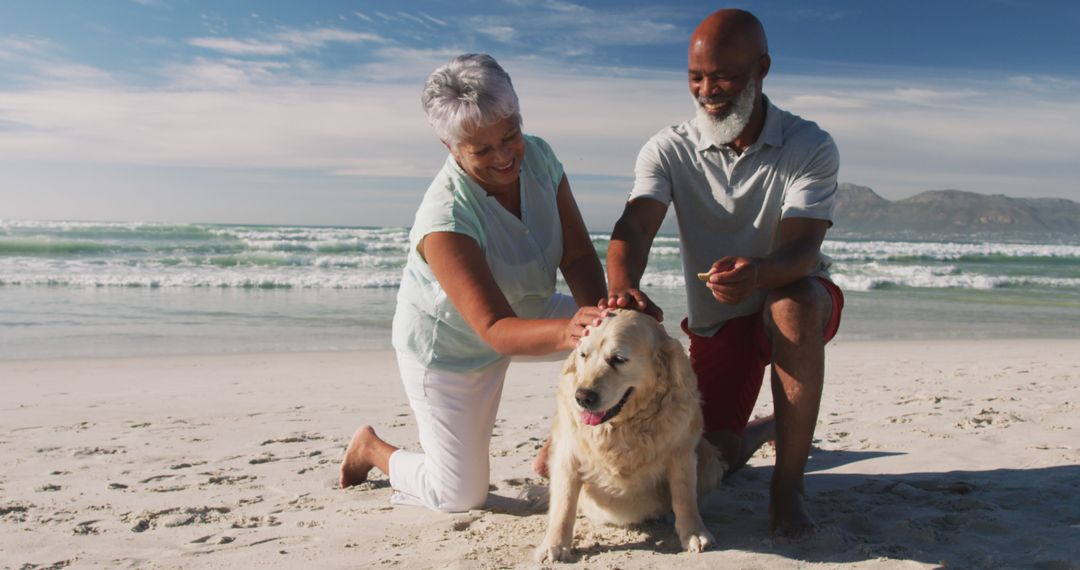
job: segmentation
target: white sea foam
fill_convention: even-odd
[[[360,288],[397,286],[409,246],[406,228],[354,228],[267,226],[178,225],[125,222],[118,223],[0,220],[0,283],[8,285],[65,285],[75,287],[131,286],[168,287],[239,287]],[[834,259],[833,278],[847,290],[867,291],[887,287],[987,289],[1014,287],[1064,289],[1080,287],[1080,245],[1038,244],[860,241],[827,240],[822,249]],[[674,290],[685,288],[677,236],[656,236],[642,286]],[[590,235],[602,259],[609,240],[608,234]]]
[[[684,288],[685,282],[682,271],[646,272],[642,277],[640,282],[641,288],[649,288],[653,287],[662,288]]]
[[[1048,244],[972,243],[932,242],[855,241],[854,241],[825,240],[822,250],[836,261],[899,258],[922,258],[947,261],[966,257],[979,256],[984,257],[999,256],[1020,258],[1027,257],[1047,257],[1080,258],[1080,245]]]
[[[860,265],[849,265],[844,268],[834,269],[830,278],[843,289],[853,291],[868,291],[884,287],[895,286],[918,288],[954,288],[983,290],[1008,287],[1036,286],[1054,288],[1080,288],[1080,278],[1033,276],[1010,276],[960,272],[955,265],[928,266],[924,265],[888,265],[876,262],[871,262]]]
[[[207,287],[240,288],[356,289],[396,287],[400,284],[401,273],[399,269],[356,271],[331,270],[309,267],[250,268],[191,266],[158,267],[151,271],[144,267],[104,266],[96,267],[86,266],[77,272],[44,267],[30,268],[14,268],[6,262],[0,269],[0,285],[12,285],[27,286],[36,285],[82,287],[183,287],[190,288]]]
[[[71,221],[27,220],[14,220],[2,219],[0,222],[0,229],[37,229],[60,230],[95,228],[111,228],[134,229],[151,225],[143,222],[105,222]]]

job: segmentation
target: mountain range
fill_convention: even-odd
[[[930,190],[905,199],[891,201],[882,197],[870,188],[848,183],[840,183],[831,234],[874,237],[986,236],[1028,238],[1052,236],[1065,237],[1080,236],[1080,203],[1061,198],[1014,198],[1002,195],[988,195],[956,190]]]

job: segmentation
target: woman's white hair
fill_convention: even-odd
[[[517,116],[520,124],[519,102],[509,76],[490,55],[482,54],[463,54],[432,72],[425,84],[421,99],[429,120],[439,138],[450,146],[454,146],[470,133],[511,116]]]

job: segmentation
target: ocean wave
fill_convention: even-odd
[[[684,288],[685,282],[681,269],[680,271],[647,272],[641,277],[640,284],[641,288]]]
[[[1048,244],[976,243],[934,242],[854,241],[826,240],[822,247],[823,252],[838,261],[890,260],[895,261],[972,261],[993,262],[1034,261],[1050,259],[1080,259],[1080,245]]]
[[[193,224],[174,224],[131,222],[110,223],[106,222],[81,222],[2,220],[0,224],[0,234],[42,238],[59,237],[70,239],[104,240],[181,241],[198,241],[214,239],[214,235],[204,226]]]
[[[301,272],[293,274],[238,272],[176,272],[155,274],[135,273],[96,273],[75,275],[67,274],[33,274],[13,275],[0,273],[0,286],[40,286],[86,288],[105,288],[112,287],[135,288],[228,288],[251,289],[350,289],[395,288],[400,285],[400,272],[380,272],[361,275],[354,272]]]
[[[1080,279],[1063,277],[1000,275],[990,275],[958,271],[957,267],[952,265],[932,266],[894,266],[872,263],[864,266],[834,270],[831,276],[832,280],[843,289],[851,291],[868,291],[893,287],[988,290],[1002,288],[1035,287],[1057,289],[1071,289],[1080,287]]]
[[[12,256],[55,257],[116,253],[119,248],[106,244],[96,242],[80,241],[57,240],[44,238],[32,238],[28,239],[0,239],[0,256]]]
[[[408,230],[403,228],[344,228],[268,227],[262,228],[238,226],[208,228],[214,234],[251,243],[278,242],[301,242],[326,243],[356,241],[379,243],[408,243]]]

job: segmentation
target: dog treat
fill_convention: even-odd
[[[704,273],[697,273],[697,278],[702,281],[708,281],[712,273],[710,272],[706,272]]]

